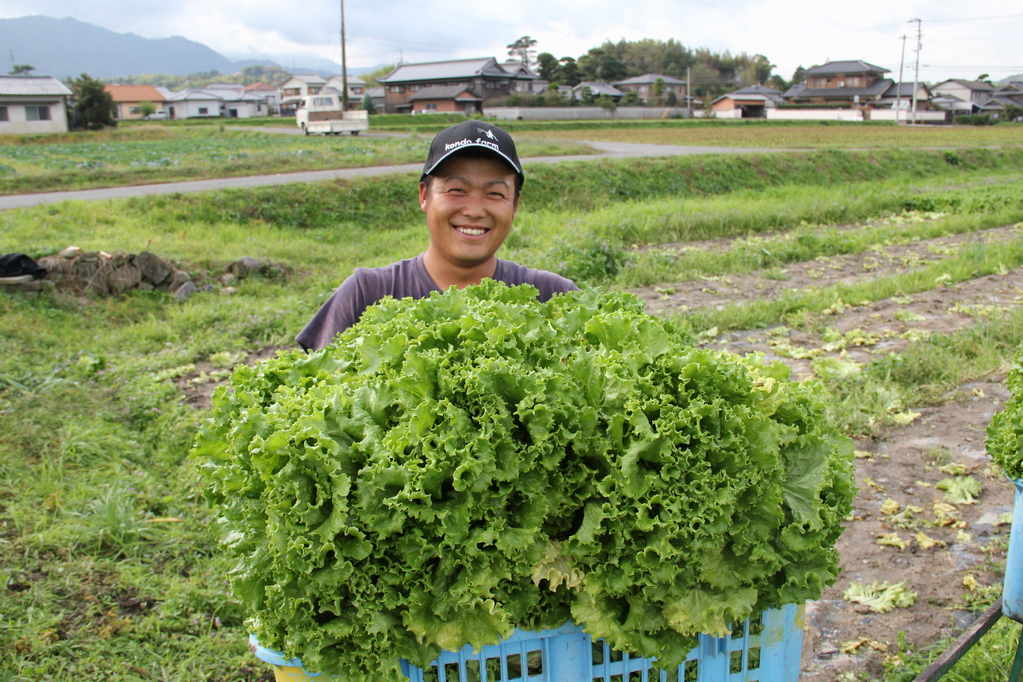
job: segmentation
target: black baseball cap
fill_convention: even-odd
[[[514,142],[508,132],[492,124],[476,120],[468,120],[439,132],[431,144],[424,167],[422,178],[432,173],[446,158],[466,148],[480,148],[491,152],[505,161],[512,167],[521,180],[524,176],[517,154]]]

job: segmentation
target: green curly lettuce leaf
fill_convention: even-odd
[[[719,633],[763,608],[814,598],[837,576],[836,542],[852,499],[852,445],[827,422],[822,392],[815,382],[793,383],[785,366],[693,347],[688,336],[668,322],[646,315],[638,298],[623,293],[575,292],[538,304],[535,289],[488,283],[418,301],[382,301],[323,351],[282,353],[259,366],[237,368],[229,389],[219,389],[192,452],[206,482],[205,494],[220,510],[224,549],[238,560],[231,579],[260,643],[301,658],[307,670],[338,674],[356,682],[401,680],[399,658],[423,666],[444,650],[495,644],[518,628],[533,630],[560,626],[570,619],[617,648],[677,666],[702,632]]]
[[[986,448],[988,453],[1010,479],[1023,480],[1023,344],[1017,350],[1015,359],[1007,375],[1006,383],[1011,396],[1002,410],[994,415],[987,429]]]

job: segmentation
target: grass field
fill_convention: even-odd
[[[0,194],[8,194],[140,184],[328,169],[394,165],[421,162],[432,138],[415,135],[390,137],[347,136],[308,137],[265,133],[238,127],[135,125],[98,133],[76,133],[20,139],[12,136],[0,141]],[[585,144],[544,139],[522,140],[522,155],[539,156],[593,153]]]
[[[188,402],[235,362],[292,346],[295,333],[354,267],[378,265],[421,252],[427,239],[415,197],[414,173],[353,181],[88,203],[74,202],[0,213],[0,251],[43,256],[73,243],[87,250],[151,251],[172,260],[201,283],[214,283],[227,264],[244,255],[283,265],[287,277],[249,277],[233,296],[209,290],[181,304],[165,293],[141,291],[118,298],[0,295],[0,567],[0,679],[16,682],[99,680],[267,680],[268,670],[247,652],[242,605],[230,594],[227,563],[216,550],[215,513],[207,508],[187,453],[203,413]],[[515,229],[501,256],[567,273],[578,281],[616,287],[665,284],[695,277],[720,278],[832,255],[865,252],[880,243],[901,244],[1023,221],[1023,157],[1018,149],[957,152],[891,151],[609,161],[534,168],[530,173]],[[763,328],[787,319],[823,319],[840,295],[857,302],[936,287],[935,280],[964,281],[1023,265],[1023,242],[1017,239],[1000,249],[958,251],[917,279],[879,278],[846,290],[823,287],[819,295],[694,312],[678,321],[695,331]],[[906,352],[917,372],[888,372],[883,389],[936,402],[920,386],[951,386],[957,379],[936,375],[952,363],[982,374],[993,363],[1005,363],[1023,332],[1017,319],[984,354],[970,335]],[[1004,628],[971,658],[963,680],[993,679],[1019,629]],[[860,425],[888,415],[854,390],[842,399],[858,404]],[[218,155],[219,131],[210,137],[170,138],[160,143],[210,145],[190,153]],[[693,240],[740,239],[727,250]],[[919,670],[936,652],[923,652],[909,662]],[[104,140],[87,143],[102,163]],[[906,680],[904,669],[891,671],[889,680]],[[683,241],[689,249],[658,248]]]
[[[898,126],[816,125],[739,125],[693,125],[671,128],[629,128],[575,131],[532,131],[527,134],[533,138],[555,137],[582,140],[694,146],[714,146],[748,148],[803,149],[842,148],[898,148],[931,147],[954,148],[984,146],[1023,146],[1023,125],[1013,124],[990,126]]]

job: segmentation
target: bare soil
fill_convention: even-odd
[[[979,615],[978,604],[989,602],[1002,579],[1009,525],[998,522],[1012,509],[1014,488],[990,462],[984,447],[985,427],[1007,398],[1005,368],[983,380],[960,388],[944,405],[917,410],[921,415],[906,426],[888,429],[876,438],[857,441],[856,477],[859,488],[852,516],[838,545],[842,575],[818,600],[807,605],[802,682],[829,682],[848,679],[847,673],[878,675],[884,663],[897,664],[900,633],[907,647],[918,651],[962,629]],[[882,250],[793,264],[777,280],[778,271],[633,289],[655,314],[714,307],[775,296],[792,289],[812,289],[910,271],[947,256],[966,243],[996,244],[1019,236],[1017,227],[1004,227],[977,233],[886,247]],[[867,363],[876,355],[903,350],[911,341],[903,337],[908,331],[950,333],[970,326],[986,315],[998,315],[1023,302],[1023,268],[921,293],[836,310],[825,325],[843,334],[859,330],[868,343],[824,354]],[[768,362],[788,362],[797,378],[812,377],[811,359],[793,359],[791,348],[813,352],[824,344],[817,334],[793,330],[780,334],[759,330],[734,332],[708,342],[708,346],[739,353],[762,352]],[[957,521],[943,526],[937,521],[933,505],[944,497],[934,486],[948,475],[937,468],[957,462],[984,485],[977,504],[957,506]],[[881,614],[842,599],[851,583],[869,584],[882,581],[901,582],[919,595],[913,606]],[[920,509],[911,528],[898,528],[880,509],[889,500]],[[880,534],[895,533],[909,545],[904,549],[876,544]],[[919,531],[943,544],[925,549],[915,537]],[[703,248],[729,248],[727,240],[694,245]]]

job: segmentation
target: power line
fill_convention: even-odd
[[[1016,14],[1014,15],[1006,15],[991,17],[978,17],[954,19],[928,19],[929,23],[960,22],[961,21],[975,21],[996,20],[1012,18],[1018,18],[1023,17],[1023,14]]]

